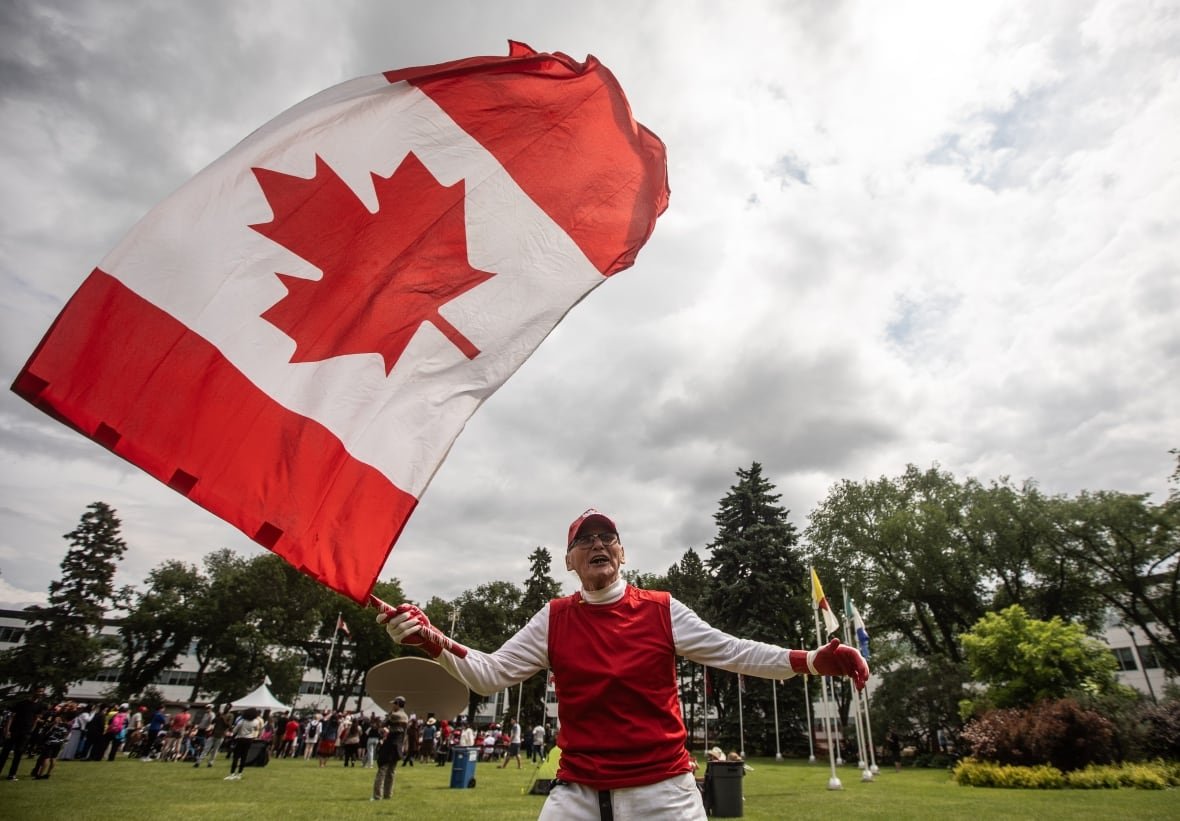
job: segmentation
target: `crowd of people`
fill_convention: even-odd
[[[0,715],[4,741],[0,753],[0,771],[9,763],[8,780],[17,780],[22,758],[36,759],[30,775],[37,780],[51,777],[56,760],[112,761],[120,755],[146,762],[186,762],[195,767],[213,767],[220,753],[231,764],[227,780],[240,780],[254,748],[264,750],[267,757],[315,759],[321,768],[337,763],[346,767],[378,768],[381,748],[391,734],[388,716],[333,710],[299,713],[262,713],[253,707],[233,712],[228,704],[219,710],[212,704],[180,706],[170,711],[162,706],[73,702],[47,703],[43,689],[39,688],[11,703]],[[389,768],[431,763],[446,767],[454,746],[480,746],[482,760],[520,761],[521,732],[516,720],[489,724],[478,731],[466,721],[406,714],[405,727],[395,727],[396,755]],[[540,723],[528,736],[525,752],[533,762],[544,756],[550,729]],[[391,715],[401,711],[401,705],[392,705]],[[395,751],[386,742],[386,758]]]

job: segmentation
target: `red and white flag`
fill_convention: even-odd
[[[16,393],[158,478],[326,585],[363,603],[401,530],[468,418],[529,356],[572,306],[611,275],[630,266],[669,202],[664,146],[634,119],[614,76],[592,56],[582,62],[511,43],[508,57],[480,57],[354,79],[313,96],[261,127],[148,213],[95,269],[69,301],[14,382]]]
[[[351,638],[351,633],[347,624],[343,619],[342,615],[338,615],[338,619],[336,627],[336,631],[341,631],[347,636],[345,637]]]

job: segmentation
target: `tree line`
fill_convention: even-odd
[[[1169,498],[1155,505],[1148,495],[1089,490],[1074,497],[1044,495],[1033,482],[960,480],[936,466],[923,470],[910,464],[900,476],[834,484],[800,533],[757,461],[742,469],[715,511],[716,536],[699,550],[691,545],[665,573],[626,573],[630,583],[668,591],[716,627],[742,637],[788,646],[814,645],[809,566],[814,564],[837,611],[846,590],[868,622],[874,670],[888,670],[874,696],[874,737],[901,719],[926,736],[961,726],[960,706],[972,674],[961,638],[986,616],[1018,604],[1032,619],[1061,619],[1094,635],[1110,613],[1145,636],[1166,671],[1180,672],[1180,458]],[[0,678],[18,685],[44,684],[57,694],[118,658],[112,699],[140,697],[191,648],[198,662],[191,700],[210,694],[218,702],[241,696],[269,675],[275,696],[290,702],[298,693],[303,668],[325,669],[339,613],[352,634],[335,646],[325,691],[340,708],[357,692],[372,665],[411,649],[394,646],[367,610],[314,582],[269,553],[247,558],[223,549],[206,555],[199,566],[172,559],[157,566],[140,587],[112,588],[115,564],[126,550],[113,509],[96,501],[71,533],[61,578],[50,585],[48,607],[34,609],[25,642],[0,655]],[[559,591],[549,549],[537,546],[529,555],[530,575],[522,584],[491,580],[449,600],[434,596],[422,606],[433,622],[473,648],[495,649]],[[746,749],[752,754],[807,750],[803,687],[746,678],[741,696]],[[686,723],[699,735],[704,729],[698,706],[707,700],[712,712],[709,737],[734,748],[738,743],[737,676],[679,662]],[[543,717],[544,674],[511,691],[526,722]],[[373,589],[386,602],[404,601],[400,581],[390,578]],[[114,643],[96,628],[110,610],[118,613]],[[839,704],[846,716],[850,691],[844,689]],[[776,706],[781,737],[773,737]],[[472,695],[472,714],[483,699]]]

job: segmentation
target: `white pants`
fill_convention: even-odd
[[[706,821],[707,817],[700,792],[692,773],[685,773],[654,784],[611,791],[614,821],[656,821],[661,818],[670,821]],[[601,816],[597,791],[582,784],[563,784],[552,788],[539,816],[539,821],[600,821]]]

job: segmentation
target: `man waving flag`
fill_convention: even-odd
[[[518,368],[575,303],[608,277],[631,265],[669,201],[663,144],[635,121],[614,76],[592,56],[582,62],[511,43],[508,57],[478,57],[354,79],[315,95],[262,126],[148,213],[95,269],[60,314],[12,385],[18,394],[184,494],[323,583],[363,603],[407,519],[471,414]]]

